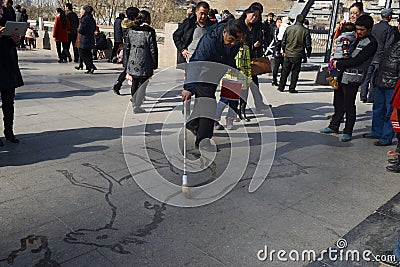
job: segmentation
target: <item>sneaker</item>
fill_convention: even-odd
[[[386,170],[391,172],[400,173],[400,165],[398,162],[397,164],[388,166],[387,165]]]
[[[214,124],[214,129],[217,130],[223,130],[224,128],[221,124],[220,125],[218,121],[215,121]]]
[[[375,136],[368,133],[366,133],[362,135],[363,138],[372,139],[379,139],[380,137],[379,136]]]
[[[398,157],[400,154],[400,149],[396,148],[395,150],[388,151],[387,156],[390,157]]]
[[[332,128],[327,127],[325,128],[320,130],[320,133],[327,134],[337,134],[338,132],[331,129]]]
[[[375,141],[374,144],[376,146],[387,146],[391,145],[391,143],[387,143],[379,140],[377,141]]]
[[[343,134],[341,140],[342,142],[346,142],[351,141],[351,135],[347,134]]]
[[[396,164],[399,163],[398,158],[394,158],[392,159],[388,159],[388,163],[392,164]]]
[[[233,119],[231,118],[227,118],[226,121],[226,129],[231,130],[233,129]]]

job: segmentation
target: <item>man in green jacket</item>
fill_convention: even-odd
[[[278,90],[282,92],[284,91],[285,85],[290,72],[292,72],[291,78],[291,82],[289,88],[289,93],[299,93],[295,90],[299,75],[301,66],[302,58],[302,54],[305,47],[306,49],[308,58],[310,57],[312,48],[311,45],[311,38],[309,30],[303,26],[304,21],[305,17],[301,14],[296,16],[296,21],[295,25],[289,26],[286,30],[283,37],[282,43],[282,47],[284,58],[283,67],[279,85]]]

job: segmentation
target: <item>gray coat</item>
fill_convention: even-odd
[[[378,23],[377,23],[373,26],[371,34],[374,36],[378,43],[378,47],[376,52],[372,60],[373,65],[374,64],[379,64],[382,58],[385,51],[386,50],[394,43],[395,39],[395,33],[393,29],[394,28],[390,26],[387,21],[383,20],[382,20]]]
[[[127,71],[131,76],[135,78],[142,77],[148,77],[153,76],[154,70],[158,68],[158,50],[157,46],[155,30],[151,27],[145,24],[139,26],[134,26],[129,29],[127,33],[126,40],[126,49],[127,61],[126,63]]]

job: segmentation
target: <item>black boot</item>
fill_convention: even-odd
[[[11,132],[7,131],[9,132],[4,131],[5,137],[6,140],[12,143],[19,143],[19,138],[18,140],[12,131]]]
[[[15,89],[11,90],[11,89],[2,93],[2,102],[3,100],[2,106],[4,125],[4,133],[6,140],[11,142],[14,143],[18,143],[19,141],[15,136],[13,132],[14,111],[14,107]]]
[[[120,95],[120,92],[119,92],[122,85],[122,84],[121,82],[117,80],[114,84],[112,88],[114,93],[118,95]]]
[[[400,173],[400,163],[396,163],[398,164],[388,166],[387,165],[386,170],[391,172]]]
[[[241,100],[240,102],[239,113],[239,118],[242,120],[244,120],[248,122],[251,120],[248,117],[247,119],[246,112],[246,105],[247,103]]]

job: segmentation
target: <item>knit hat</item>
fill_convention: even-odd
[[[390,8],[385,8],[381,10],[381,16],[385,18],[389,17],[389,16],[393,15],[393,10]]]
[[[85,12],[90,13],[94,12],[93,11],[93,8],[89,5],[84,5],[82,8]]]

